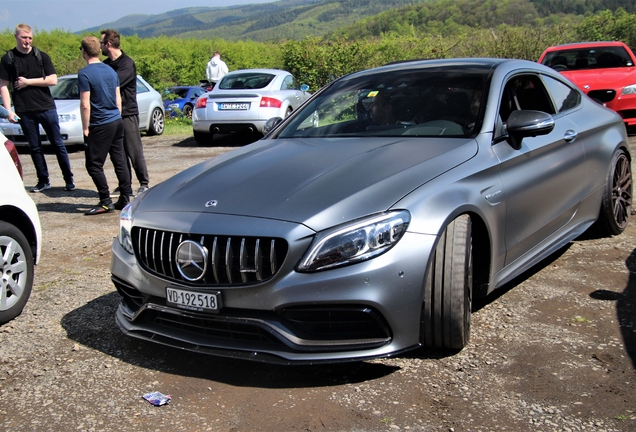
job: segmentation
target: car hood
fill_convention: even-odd
[[[624,87],[631,84],[636,84],[636,68],[613,68],[611,69],[596,69],[588,70],[564,71],[560,72],[578,86],[582,88],[587,85],[591,89]]]
[[[473,157],[479,148],[473,139],[395,138],[339,138],[335,139],[288,139],[262,140],[205,162],[180,173],[151,189],[136,205],[135,212],[192,212],[247,216],[301,223],[316,231],[367,215],[387,210],[399,200],[421,185]]]
[[[64,99],[56,99],[55,103],[58,114],[79,114],[80,101],[76,99],[72,99],[68,100]]]

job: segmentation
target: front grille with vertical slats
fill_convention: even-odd
[[[235,286],[253,284],[268,280],[277,273],[287,254],[288,248],[287,242],[280,238],[258,237],[221,236],[198,234],[188,234],[135,227],[132,233],[134,250],[137,260],[145,270],[160,277],[187,285],[200,286]],[[184,278],[177,267],[176,252],[179,245],[186,240],[194,241],[206,248],[208,252],[207,270],[204,276],[195,282]]]

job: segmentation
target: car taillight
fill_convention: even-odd
[[[206,108],[207,106],[207,97],[205,96],[198,98],[195,104],[195,108]]]
[[[17,150],[13,142],[9,140],[8,140],[6,141],[5,142],[5,146],[11,157],[17,170],[18,170],[20,176],[23,180],[23,172],[21,164]]]
[[[274,98],[266,97],[262,97],[261,101],[260,102],[260,107],[267,107],[280,108],[282,105],[282,101],[279,100]]]

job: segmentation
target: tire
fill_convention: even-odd
[[[0,282],[0,324],[4,324],[19,315],[25,306],[31,293],[34,276],[34,258],[26,237],[14,226],[5,222],[0,222],[0,267],[2,271]]]
[[[462,215],[449,224],[441,236],[430,260],[424,287],[424,301],[422,307],[421,330],[420,336],[422,344],[427,347],[457,350],[464,348],[468,342],[470,333],[472,298],[472,244],[471,221],[469,215]]]
[[[601,229],[608,235],[617,235],[623,232],[628,224],[631,213],[632,205],[632,182],[631,163],[626,153],[622,150],[618,150],[613,156],[606,182],[605,190],[604,190],[598,222]]]
[[[291,114],[293,110],[291,106],[289,107],[288,107],[285,114],[285,118],[286,118]]]
[[[193,134],[195,140],[198,145],[207,146],[205,145],[210,145],[212,142],[212,134],[210,133],[204,133],[202,132],[194,131]]]
[[[193,108],[192,105],[186,104],[183,109],[183,115],[188,118],[191,118],[192,116],[192,112]]]
[[[164,115],[160,108],[155,108],[152,113],[150,122],[148,130],[148,135],[161,135],[164,130]]]

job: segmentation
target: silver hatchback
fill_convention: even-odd
[[[201,145],[209,143],[214,134],[248,133],[253,134],[262,134],[263,127],[270,118],[287,116],[309,98],[308,86],[299,84],[297,80],[287,71],[271,69],[251,69],[230,72],[209,92],[198,99],[195,105],[192,115],[192,122],[195,141]]]
[[[632,205],[631,157],[622,117],[590,99],[556,70],[529,61],[477,58],[404,62],[352,74],[328,84],[292,115],[270,120],[265,138],[186,170],[143,194],[121,213],[119,234],[113,245],[112,280],[122,297],[115,320],[129,336],[203,353],[277,363],[339,362],[393,356],[422,346],[458,350],[469,342],[473,298],[493,292],[592,227],[607,235],[618,235],[627,227]]]
[[[51,87],[51,93],[54,99],[59,120],[61,136],[66,145],[84,144],[84,139],[81,122],[80,111],[80,99],[77,79],[77,75],[66,75],[58,78],[58,82],[56,86]],[[164,109],[161,94],[156,90],[140,76],[137,76],[137,99],[139,110],[139,123],[140,131],[144,131],[151,135],[161,135],[164,130]],[[24,146],[28,145],[20,125],[12,123],[5,119],[0,119],[0,129],[8,139],[12,140],[17,146]],[[40,127],[41,142],[46,145],[50,144],[44,130]]]

